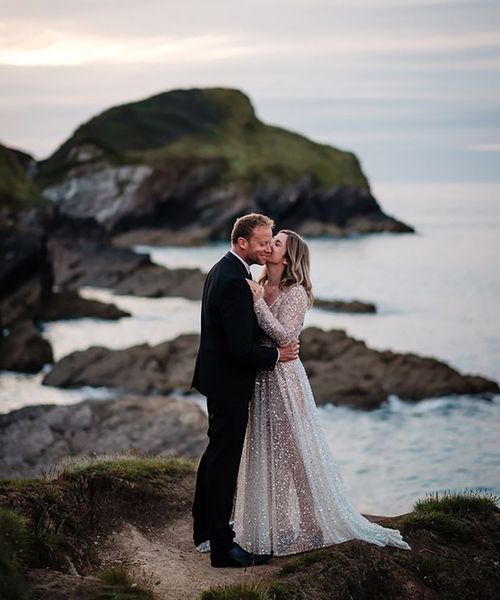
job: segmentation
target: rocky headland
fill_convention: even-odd
[[[52,155],[37,165],[36,180],[45,198],[50,200],[54,213],[53,228],[61,232],[76,225],[81,231],[102,233],[119,244],[193,244],[228,238],[231,227],[236,217],[249,212],[262,212],[274,218],[279,228],[292,228],[307,236],[341,236],[349,234],[387,231],[401,233],[414,232],[413,228],[384,213],[374,197],[357,157],[352,153],[312,141],[296,133],[265,124],[258,119],[249,98],[239,90],[212,88],[173,90],[139,101],[110,108],[81,125]]]

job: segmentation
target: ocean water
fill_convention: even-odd
[[[307,313],[306,324],[326,328],[341,328],[375,348],[418,353],[440,359],[463,372],[478,374],[500,381],[500,184],[431,184],[377,183],[372,189],[386,212],[416,227],[416,235],[376,234],[339,240],[310,240],[314,293],[321,298],[358,299],[377,303],[377,315],[352,315],[331,313],[313,308]],[[334,457],[357,504],[362,511],[378,514],[395,514],[410,510],[414,501],[428,492],[452,489],[484,489],[500,495],[500,397],[489,401],[465,396],[431,399],[415,404],[404,403],[394,396],[380,409],[367,413],[348,408],[327,406],[318,411]],[[52,342],[56,357],[94,345],[121,348],[144,342],[155,344],[183,333],[199,331],[199,302],[176,298],[149,299],[115,295],[110,291],[88,288],[81,291],[84,296],[113,302],[133,315],[116,323],[86,319],[47,324],[44,334]],[[74,402],[86,397],[107,398],[111,393],[105,389],[57,390],[40,385],[41,375],[29,376],[0,373],[0,413],[28,404]],[[155,262],[171,267],[194,266],[206,270],[228,250],[225,243],[198,248],[136,247],[138,251],[149,252]]]

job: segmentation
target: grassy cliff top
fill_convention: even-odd
[[[225,163],[224,183],[236,181],[252,185],[271,180],[281,183],[294,183],[307,173],[318,187],[328,188],[342,183],[358,188],[368,188],[368,182],[355,155],[323,144],[316,143],[298,134],[262,123],[257,117],[249,98],[239,90],[219,88],[175,90],[162,93],[140,101],[125,104],[108,109],[80,126],[66,142],[51,156],[40,164],[39,181],[44,185],[63,178],[69,169],[81,163],[76,156],[77,148],[92,148],[85,161],[90,163],[105,160],[113,164],[138,163],[156,165],[215,160],[221,160]]]
[[[31,600],[27,577],[58,577],[58,585],[97,585],[92,576],[65,581],[74,565],[81,574],[92,575],[102,563],[100,554],[107,538],[115,547],[117,531],[129,523],[151,542],[156,554],[160,543],[167,560],[155,562],[149,553],[145,566],[151,572],[179,556],[183,566],[188,560],[191,569],[184,569],[186,587],[202,573],[203,583],[201,600],[326,600],[334,597],[338,600],[411,600],[425,598],[430,600],[489,599],[495,597],[500,585],[498,554],[500,535],[500,512],[497,506],[498,499],[490,494],[472,493],[447,493],[430,496],[416,503],[411,513],[394,517],[369,517],[384,526],[399,529],[413,549],[407,551],[354,540],[294,556],[272,559],[277,568],[265,580],[250,569],[245,579],[235,572],[234,585],[220,585],[219,573],[215,573],[217,584],[210,588],[204,577],[211,573],[207,558],[201,559],[194,551],[185,553],[183,537],[181,554],[174,542],[173,523],[184,520],[186,525],[181,534],[189,537],[195,462],[182,459],[132,456],[91,458],[65,468],[49,480],[0,480],[0,598]],[[100,598],[137,598],[133,595],[117,596],[118,588],[131,594],[137,586],[129,580],[121,560],[90,594],[78,596],[85,600]],[[151,600],[152,594],[142,590],[136,600]],[[155,570],[153,581],[169,586],[169,580],[163,581]]]

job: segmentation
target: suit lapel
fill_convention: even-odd
[[[237,265],[243,275],[248,279],[252,279],[252,275],[248,273],[245,267],[241,261],[233,254],[231,252],[227,252],[224,257],[224,258],[229,260],[233,264]]]

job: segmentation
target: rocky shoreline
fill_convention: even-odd
[[[189,334],[155,346],[144,344],[121,350],[110,350],[99,346],[73,353],[62,358],[44,378],[44,384],[68,388],[86,386],[114,388],[115,398],[106,400],[88,400],[70,405],[47,405],[29,406],[0,415],[0,476],[17,477],[39,476],[42,470],[48,470],[62,460],[83,455],[131,451],[153,455],[199,457],[206,442],[206,416],[197,403],[190,395],[192,372],[198,344],[198,335]],[[342,330],[323,331],[316,328],[307,328],[301,336],[301,356],[318,405],[329,403],[366,410],[379,408],[393,393],[406,402],[456,394],[474,395],[484,399],[500,392],[497,383],[482,377],[461,374],[444,363],[428,357],[370,349],[364,342],[350,337]]]

